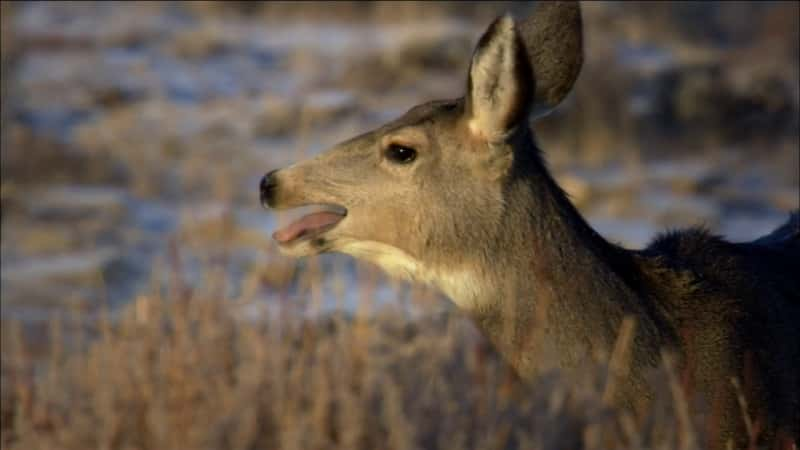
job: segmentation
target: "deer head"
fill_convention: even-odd
[[[463,98],[435,101],[415,106],[398,119],[339,144],[311,159],[268,173],[261,182],[261,203],[277,210],[317,204],[321,209],[275,232],[273,236],[283,253],[299,257],[326,252],[340,252],[373,262],[391,274],[436,285],[458,302],[469,302],[475,295],[480,268],[496,263],[495,256],[513,246],[523,231],[517,224],[536,213],[536,197],[549,194],[535,190],[527,181],[547,173],[534,146],[528,118],[541,116],[560,103],[572,87],[582,65],[582,37],[579,5],[572,2],[542,2],[531,17],[518,24],[509,16],[500,17],[491,24],[474,49]]]

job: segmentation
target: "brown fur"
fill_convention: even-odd
[[[395,275],[437,286],[476,321],[521,376],[531,378],[551,367],[577,368],[591,355],[610,354],[623,319],[631,315],[636,321],[628,371],[614,399],[619,406],[644,407],[653,396],[646,374],[661,363],[661,351],[669,348],[683,357],[684,385],[705,398],[715,413],[720,446],[730,438],[740,445],[748,442],[731,377],[743,382],[752,413],[760,422],[764,442],[770,442],[777,433],[796,437],[800,431],[800,348],[800,284],[790,271],[800,255],[799,218],[770,236],[749,244],[731,244],[698,229],[662,236],[644,251],[629,251],[606,242],[583,219],[547,171],[526,118],[551,109],[565,97],[576,78],[582,61],[580,12],[576,3],[546,2],[533,17],[516,26],[509,17],[498,19],[489,29],[474,53],[465,98],[424,104],[376,130],[351,139],[322,154],[271,174],[269,192],[263,199],[270,207],[287,208],[322,202],[345,206],[348,215],[337,226],[314,238],[282,245],[282,250],[297,257],[335,250],[374,262]],[[409,164],[395,164],[385,156],[392,143],[415,149],[418,157]]]

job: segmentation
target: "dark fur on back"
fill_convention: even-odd
[[[795,439],[800,439],[800,281],[796,265],[800,258],[800,213],[795,212],[787,223],[768,235],[748,243],[730,243],[699,228],[667,233],[656,238],[652,244],[634,256],[642,278],[657,307],[677,336],[679,350],[686,358],[684,368],[689,386],[712,383],[723,374],[722,381],[726,383],[731,376],[737,378],[751,402],[749,413],[763,430],[764,438],[777,433],[787,433]],[[737,404],[728,394],[717,401],[718,415]]]

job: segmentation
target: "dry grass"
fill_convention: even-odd
[[[611,408],[604,399],[614,387],[605,366],[589,360],[579,376],[549,373],[533,386],[520,383],[465,318],[449,313],[413,320],[400,313],[380,309],[369,318],[336,314],[313,320],[285,309],[274,311],[261,320],[242,320],[240,301],[183,296],[178,288],[166,298],[141,296],[114,319],[102,318],[67,351],[63,331],[70,324],[52,323],[46,360],[33,359],[20,331],[5,334],[2,353],[2,448],[13,449],[378,449],[574,448],[583,439],[588,448],[700,448],[703,417],[693,415],[674,374],[666,369],[652,379],[664,386],[654,408],[638,418]],[[618,374],[624,364],[630,324],[625,325],[615,350],[612,372]]]

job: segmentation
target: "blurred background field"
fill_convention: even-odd
[[[474,375],[475,364],[457,342],[487,351],[465,318],[451,317],[449,304],[435,292],[386,279],[376,269],[335,254],[297,262],[279,256],[269,236],[282,218],[258,206],[257,181],[268,170],[308,156],[395,117],[421,101],[462,95],[471,49],[490,20],[507,10],[523,16],[533,8],[528,2],[346,2],[300,2],[2,2],[2,292],[3,396],[20,400],[26,378],[53,364],[53,341],[68,352],[85,347],[84,336],[106,336],[78,365],[127,349],[136,354],[169,347],[175,354],[195,348],[174,336],[198,337],[147,324],[152,308],[169,317],[175,307],[215,311],[198,319],[221,333],[220,347],[204,348],[208,372],[233,347],[257,353],[258,341],[293,349],[271,333],[270,323],[283,321],[286,335],[301,340],[313,360],[318,343],[336,348],[365,345],[367,372],[381,378],[387,369],[379,355],[399,355],[409,339],[418,353],[444,338],[451,347],[417,358],[462,366],[454,372]],[[575,91],[560,109],[535,125],[540,143],[557,178],[590,221],[606,238],[639,248],[660,230],[701,224],[736,241],[752,239],[780,225],[798,205],[800,9],[797,2],[589,2],[584,5],[586,64]],[[96,386],[127,382],[142,388],[170,376],[150,371],[138,383],[95,369],[64,368],[27,402],[47,410],[47,430],[71,429],[49,415]],[[234,448],[230,429],[223,424],[217,440],[166,442],[167,431],[148,431],[159,439],[124,445],[115,448]],[[2,411],[4,447],[13,425],[20,437],[35,424],[36,407],[21,415],[5,405]],[[230,382],[214,395],[239,399],[224,407],[262,419],[265,412],[244,413],[236,407],[256,392],[270,398],[274,393]],[[388,395],[407,408],[385,413],[411,417],[410,430],[420,423],[401,399],[417,381],[410,375],[376,397],[357,397],[363,402]],[[345,315],[337,329],[328,322],[318,340],[302,341],[309,318],[330,321],[335,310]],[[324,443],[303,443],[299,424],[295,441],[242,444],[241,448],[331,447]],[[387,448],[413,448],[437,433],[428,429],[407,443],[397,436]],[[234,367],[276,368],[259,355],[229,363]],[[353,320],[381,337],[368,345],[349,328]],[[398,321],[414,326],[411,335],[377,332]],[[113,407],[99,401],[84,407],[111,421]],[[147,339],[128,345],[124,333],[141,326]],[[457,323],[445,331],[426,330],[435,320]],[[144,422],[172,410],[149,406]],[[211,419],[181,417],[186,430]],[[112,403],[115,394],[135,400],[137,393],[96,394]],[[472,448],[499,446],[465,437]],[[134,371],[145,359],[118,363]],[[461,398],[460,383],[449,393],[440,398]],[[106,320],[123,328],[102,333]],[[346,364],[325,353],[323,364]],[[240,424],[252,420],[229,414],[226,419]],[[291,396],[299,410],[310,400]],[[209,400],[209,412],[223,407]]]

